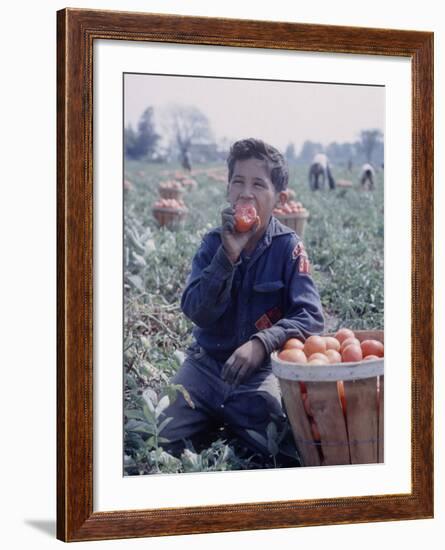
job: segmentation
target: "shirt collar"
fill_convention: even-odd
[[[273,216],[272,215],[267,228],[264,237],[263,237],[267,244],[271,243],[273,237],[280,235],[288,234],[293,232],[291,229],[281,223],[278,219]]]
[[[249,264],[253,264],[262,254],[265,249],[269,247],[274,237],[294,232],[289,228],[284,225],[272,215],[265,233],[258,243],[255,249],[250,258]]]

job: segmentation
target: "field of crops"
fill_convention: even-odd
[[[179,305],[182,290],[191,265],[191,261],[204,234],[212,227],[219,225],[220,212],[225,206],[226,170],[224,165],[197,165],[191,176],[198,184],[183,194],[188,213],[183,225],[174,230],[160,228],[152,213],[152,206],[159,198],[159,183],[172,179],[179,166],[125,161],[124,222],[124,357],[125,379],[124,413],[125,419],[125,448],[124,467],[126,475],[223,470],[278,466],[275,461],[259,465],[247,457],[239,456],[229,442],[218,436],[208,449],[188,449],[179,460],[164,451],[159,433],[167,420],[163,412],[169,401],[181,390],[188,397],[183,388],[171,386],[170,379],[181,363],[181,354],[191,342],[192,325],[181,312]],[[358,172],[333,168],[335,178],[353,181],[353,187],[311,192],[307,182],[307,167],[297,166],[290,170],[290,187],[310,213],[304,238],[311,262],[313,276],[320,293],[329,332],[345,325],[353,329],[383,329],[383,172],[377,172],[375,191],[361,191],[358,182]],[[282,434],[271,433],[271,438],[277,440]]]

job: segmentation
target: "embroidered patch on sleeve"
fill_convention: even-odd
[[[292,260],[298,260],[297,264],[298,272],[301,274],[310,274],[311,272],[310,264],[306,250],[303,243],[299,242],[295,247],[292,253]]]
[[[299,261],[298,269],[299,273],[308,274],[310,274],[310,264],[309,259],[305,256],[301,255]]]
[[[300,241],[295,247],[292,253],[292,259],[294,260],[299,256],[303,254],[307,256],[307,254],[303,243]]]

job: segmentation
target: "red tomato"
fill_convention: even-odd
[[[353,337],[348,337],[342,341],[340,348],[340,352],[341,351],[347,347],[348,345],[353,344],[360,346],[360,342],[357,338]]]
[[[304,344],[304,352],[308,357],[315,353],[325,353],[326,349],[326,343],[324,337],[314,335],[307,338]]]
[[[325,337],[326,347],[327,350],[331,350],[340,351],[340,343],[336,338],[332,337]]]
[[[345,328],[341,328],[336,334],[335,336],[340,343],[344,342],[342,341],[349,337],[355,337],[355,335],[353,331],[349,329]]]
[[[342,358],[343,362],[358,362],[362,360],[363,358],[362,351],[360,345],[352,344],[350,344],[350,345],[343,349],[342,352]]]
[[[303,351],[295,348],[289,348],[291,349],[286,349],[282,351],[278,354],[278,358],[283,361],[285,361],[299,364],[307,362],[307,358]]]
[[[246,232],[250,230],[257,220],[259,220],[255,207],[252,205],[247,205],[237,204],[235,207],[235,230],[238,232]]]
[[[300,339],[294,338],[289,338],[285,343],[283,347],[283,349],[298,349],[303,350],[304,348],[304,343],[299,340]]]
[[[308,364],[327,364],[329,361],[328,357],[325,354],[317,352],[308,357]]]
[[[375,355],[379,357],[384,357],[384,345],[380,341],[374,340],[366,340],[361,343],[362,352],[364,357],[371,355]]]
[[[326,356],[328,359],[330,364],[331,363],[340,363],[342,362],[342,358],[339,352],[333,349],[328,349],[326,352]]]

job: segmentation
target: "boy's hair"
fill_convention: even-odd
[[[237,141],[232,145],[227,159],[228,169],[228,179],[230,183],[232,177],[236,161],[241,160],[246,160],[250,158],[256,158],[265,161],[270,173],[271,180],[277,192],[287,189],[288,183],[288,168],[284,157],[277,149],[261,140],[252,138]]]

